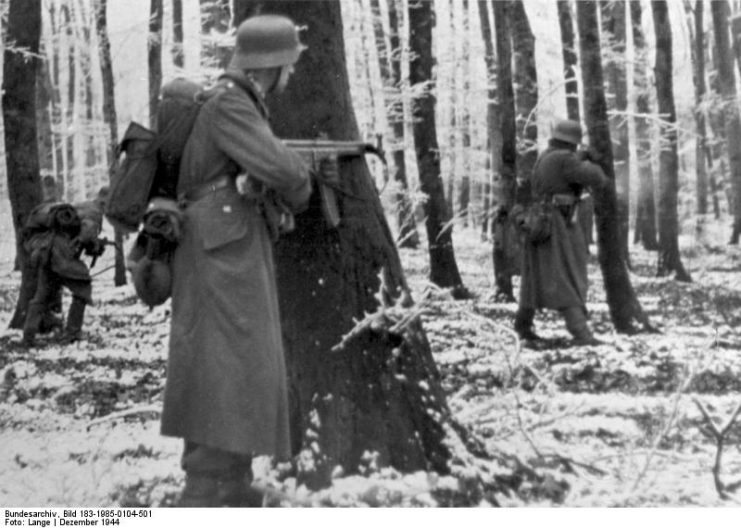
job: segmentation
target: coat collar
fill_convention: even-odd
[[[269,111],[265,99],[265,94],[251,76],[243,71],[234,69],[227,69],[218,79],[226,79],[230,80],[242,88],[253,100],[257,106],[258,109],[265,119],[269,119]]]

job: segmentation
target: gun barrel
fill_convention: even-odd
[[[287,147],[300,153],[307,153],[332,154],[341,157],[345,157],[360,156],[369,153],[378,156],[381,160],[385,162],[385,158],[382,152],[375,146],[369,143],[356,141],[305,140],[284,140],[284,143]]]

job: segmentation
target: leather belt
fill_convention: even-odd
[[[191,202],[200,200],[215,191],[229,187],[237,188],[234,178],[232,176],[222,175],[213,180],[190,189],[181,195],[181,201],[183,200]]]

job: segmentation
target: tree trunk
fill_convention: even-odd
[[[172,15],[173,19],[173,40],[172,55],[174,65],[179,68],[184,68],[185,64],[183,24],[183,7],[182,0],[172,0],[172,7],[173,11]]]
[[[117,124],[118,124],[115,102],[114,79],[107,25],[107,0],[94,0],[96,32],[99,45],[99,53],[103,90],[103,115],[109,131],[107,154],[109,174],[109,181],[114,181],[118,144]],[[114,282],[116,286],[126,285],[126,278],[125,261],[122,249],[116,250]],[[115,230],[115,241],[119,248],[123,248],[124,236],[120,230]]]
[[[293,451],[299,455],[299,479],[314,488],[329,484],[332,470],[338,465],[353,474],[365,462],[366,453],[376,453],[378,465],[390,465],[404,472],[432,469],[446,474],[450,453],[443,441],[449,412],[426,337],[417,318],[400,328],[377,321],[381,325],[357,326],[354,319],[379,311],[379,302],[401,305],[408,296],[401,263],[365,160],[357,158],[340,162],[342,223],[334,231],[325,227],[317,194],[312,197],[308,211],[296,217],[296,231],[279,239],[275,253],[289,381]],[[311,29],[301,37],[309,47],[296,65],[296,73],[285,94],[269,102],[275,131],[280,137],[313,138],[324,131],[330,139],[357,140],[359,133],[349,94],[339,1],[310,2],[285,1],[265,3],[265,11],[284,13]],[[342,342],[339,352],[330,350]]]
[[[163,15],[163,0],[150,0],[150,11],[148,41],[148,69],[149,91],[149,125],[153,130],[156,126],[156,120],[157,110],[162,82],[162,37]]]
[[[716,49],[718,80],[721,95],[724,101],[723,107],[727,145],[731,175],[732,195],[734,224],[730,244],[737,244],[741,230],[741,123],[736,98],[736,89],[733,65],[733,56],[729,41],[729,30],[728,25],[729,7],[726,1],[711,2]]]
[[[673,272],[677,281],[691,282],[690,276],[684,268],[679,253],[678,238],[679,230],[677,206],[678,196],[678,165],[676,115],[672,77],[672,35],[666,1],[654,1],[651,3],[656,37],[656,53],[655,72],[657,96],[659,114],[663,117],[662,128],[662,146],[660,154],[659,183],[659,255],[657,276],[665,276]]]
[[[647,330],[652,328],[634,292],[621,250],[618,229],[614,220],[617,214],[617,205],[614,187],[611,185],[595,194],[595,202],[598,242],[599,249],[598,254],[604,280],[607,300],[612,320],[617,332],[634,332],[636,321]],[[612,156],[611,141],[604,90],[599,30],[596,1],[577,1],[577,17],[582,65],[582,84],[584,92],[584,109],[590,144],[600,155],[600,164],[608,178],[614,183],[615,176]]]
[[[231,17],[230,0],[199,0],[201,19],[201,40],[202,44],[201,55],[201,66],[212,67],[220,70],[226,67],[231,57],[232,49],[219,44],[229,29]],[[240,22],[248,15],[259,11],[261,2],[252,2],[253,7],[241,12]],[[234,21],[235,28],[239,24],[235,16]],[[235,4],[240,3],[235,0]]]
[[[35,84],[39,61],[38,56],[41,32],[41,0],[11,0],[8,9],[6,43],[13,43],[13,47],[6,45],[4,53],[2,107],[3,111],[7,184],[16,242],[16,266],[22,270],[22,285],[28,283],[24,265],[28,256],[22,244],[22,229],[31,210],[41,202],[42,196],[39,167],[36,119],[36,95]],[[24,299],[21,291],[11,323],[11,327],[23,319]]]
[[[611,46],[609,55],[611,59],[606,62],[605,71],[609,89],[614,95],[613,115],[610,120],[611,131],[614,135],[613,150],[618,208],[617,220],[618,224],[620,244],[626,263],[630,266],[628,245],[629,239],[630,156],[629,151],[628,123],[626,115],[628,107],[626,65],[625,61],[627,36],[626,31],[625,1],[620,0],[609,2],[600,3],[602,10],[602,23]]]
[[[410,63],[410,84],[420,90],[413,104],[414,125],[413,129],[421,189],[427,196],[424,206],[425,220],[430,256],[430,281],[440,287],[453,289],[453,294],[459,298],[468,296],[460,275],[455,257],[452,239],[453,226],[449,209],[446,202],[443,184],[440,172],[440,162],[435,119],[435,100],[433,78],[432,29],[435,23],[435,17],[430,2],[414,0],[409,4],[410,47],[413,58]]]
[[[690,37],[691,53],[691,59],[693,67],[693,79],[695,91],[695,107],[694,114],[696,127],[695,148],[696,170],[697,214],[706,215],[708,211],[708,179],[706,157],[709,153],[707,146],[707,136],[704,112],[701,105],[706,92],[704,44],[704,1],[696,0],[693,11],[689,0],[685,0],[685,8],[687,12]]]
[[[482,224],[482,235],[484,239],[488,239],[494,220],[492,214],[493,209],[492,190],[492,183],[495,177],[499,176],[501,165],[501,151],[502,145],[501,122],[496,84],[497,75],[496,70],[496,58],[491,24],[489,18],[488,0],[479,0],[478,4],[479,8],[480,23],[485,50],[485,60],[487,72],[487,144],[489,155],[487,159],[487,179],[484,185],[484,212]]]
[[[580,116],[577,71],[577,57],[572,16],[569,0],[558,0],[557,3],[561,36],[564,71],[567,115],[568,119],[580,122]]]
[[[636,92],[635,104],[636,108],[635,127],[637,165],[639,185],[636,208],[636,220],[634,238],[634,243],[641,243],[645,249],[650,251],[658,249],[655,197],[651,159],[651,151],[652,145],[650,116],[651,112],[649,91],[651,84],[647,67],[648,62],[646,42],[642,27],[642,10],[640,1],[630,0],[631,21],[634,49],[634,88]]]
[[[537,125],[537,110],[538,98],[537,75],[535,60],[535,38],[532,32],[522,0],[512,0],[510,7],[509,18],[511,31],[514,66],[513,72],[515,91],[516,116],[518,143],[517,148],[517,177],[521,180],[529,180],[538,154],[537,149],[538,134]]]
[[[54,171],[54,142],[52,126],[52,98],[53,88],[51,82],[47,52],[41,50],[41,58],[38,65],[36,83],[36,117],[40,176],[46,185],[48,175],[55,181],[53,177]],[[46,48],[42,42],[40,48]],[[46,192],[43,196],[46,200]]]
[[[400,247],[411,248],[419,248],[419,241],[412,204],[410,199],[405,159],[404,108],[404,92],[401,71],[402,52],[399,33],[401,29],[399,3],[395,0],[390,0],[388,3],[390,32],[391,70],[390,84],[393,89],[393,94],[385,105],[389,110],[389,115],[394,141],[393,160],[395,171],[393,177],[399,187],[397,198],[398,209],[397,213],[398,241]]]
[[[501,151],[500,174],[496,193],[498,205],[494,228],[493,258],[495,278],[495,295],[509,301],[514,301],[512,282],[512,276],[519,273],[519,259],[521,249],[509,218],[509,212],[515,203],[516,187],[516,170],[518,162],[514,90],[512,82],[512,46],[509,19],[510,3],[493,0],[492,3],[495,28],[498,65],[497,74],[497,85],[501,134]]]

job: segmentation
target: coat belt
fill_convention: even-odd
[[[180,195],[180,201],[192,202],[197,201],[218,190],[230,187],[236,188],[235,180],[232,176],[226,175],[222,175],[208,182],[194,187],[185,192]]]

